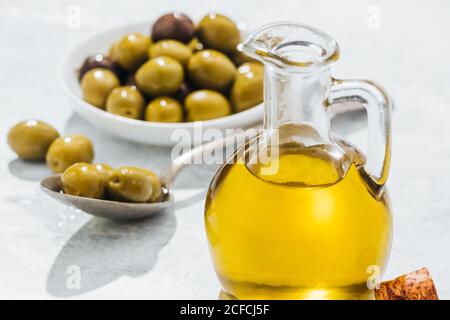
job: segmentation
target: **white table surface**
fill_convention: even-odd
[[[389,186],[395,219],[394,239],[390,262],[385,278],[391,278],[424,266],[429,268],[436,283],[441,298],[450,298],[450,191],[448,184],[450,177],[450,69],[450,43],[448,39],[450,2],[446,1],[297,1],[213,1],[209,0],[173,1],[130,0],[121,2],[77,0],[5,1],[0,2],[0,186],[0,298],[89,298],[216,299],[220,288],[209,258],[203,223],[204,193],[214,169],[189,168],[177,182],[176,198],[180,201],[175,209],[148,220],[131,223],[120,223],[92,217],[55,202],[40,191],[37,181],[50,172],[44,165],[30,165],[18,160],[5,143],[7,131],[16,122],[29,118],[40,118],[53,124],[63,133],[84,133],[93,139],[96,149],[97,161],[120,165],[126,164],[148,166],[160,170],[169,158],[169,150],[132,143],[114,138],[91,126],[73,113],[59,86],[56,74],[57,65],[66,49],[90,33],[130,21],[150,20],[162,13],[176,8],[198,17],[210,10],[215,9],[248,24],[251,29],[264,23],[280,20],[294,20],[317,26],[335,37],[341,46],[342,57],[332,70],[337,77],[370,78],[382,83],[394,98],[396,105],[393,121],[393,154]],[[366,137],[362,118],[356,115],[351,122],[341,119],[336,125],[336,130],[358,144],[364,145]],[[66,285],[68,266],[77,265],[82,273],[81,290],[70,290]],[[81,30],[67,29],[68,8],[74,4],[81,9]],[[379,8],[379,25],[368,16]]]

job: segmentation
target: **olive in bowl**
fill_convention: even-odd
[[[151,43],[150,38],[139,33],[131,33],[122,38],[119,42],[116,47],[113,47],[112,52],[114,57],[122,68],[129,72],[133,72],[142,64],[147,60],[147,54],[148,48]]]
[[[215,50],[203,50],[194,54],[189,60],[187,70],[188,68],[188,76],[191,81],[197,88],[204,89],[210,89],[220,91],[224,91],[229,88],[236,76],[236,68],[231,60],[224,54]]]
[[[182,65],[176,60],[166,56],[165,56],[152,59],[148,61],[138,69],[135,75],[135,79],[138,87],[143,93],[149,96],[156,96],[171,95],[177,92],[183,83],[184,73]]]
[[[204,49],[204,45],[202,44],[198,38],[194,37],[189,43],[187,43],[188,48],[193,52],[196,52]]]
[[[21,159],[33,161],[40,161],[45,160],[46,155],[49,148],[53,141],[59,137],[58,131],[53,127],[45,122],[34,120],[28,120],[19,123],[10,129],[7,138],[8,143],[11,148]]]
[[[235,64],[235,65],[240,66],[245,63],[250,62],[258,62],[258,61],[251,57],[247,55],[238,47],[238,49],[236,53],[232,56],[232,59]]]
[[[241,37],[240,32],[236,24],[229,18],[220,14],[215,13],[211,13],[203,17],[198,26],[198,33],[200,41],[208,48],[215,49],[230,54],[235,53],[237,49],[237,45],[240,43]]]
[[[152,59],[157,57],[164,56],[170,57],[176,60],[185,67],[192,54],[192,50],[186,45],[181,42],[174,40],[162,40],[157,42],[150,46],[148,53],[149,58]]]
[[[241,31],[236,23],[221,14],[212,14],[194,22],[179,13],[170,13],[156,20],[152,25],[147,22],[137,24],[133,23],[104,33],[87,41],[67,56],[63,71],[63,79],[71,99],[79,95],[82,99],[77,81],[73,81],[74,69],[80,68],[80,58],[86,58],[86,53],[104,53],[106,57],[120,67],[124,73],[123,77],[119,77],[120,84],[115,83],[110,91],[93,97],[101,102],[96,103],[104,112],[86,106],[86,102],[76,98],[75,109],[85,118],[95,125],[112,134],[131,140],[147,144],[162,145],[171,145],[175,143],[170,137],[173,131],[179,128],[187,128],[191,130],[193,124],[188,122],[205,120],[204,126],[221,129],[247,127],[262,117],[262,106],[256,102],[252,107],[256,107],[241,114],[234,114],[249,107],[255,95],[249,98],[249,87],[254,88],[248,81],[238,80],[239,74],[238,67],[251,59],[243,54],[236,45],[240,39]],[[229,103],[220,103],[221,107],[199,107],[202,103],[192,98],[186,101],[189,94],[201,90],[210,90],[221,94]],[[128,98],[123,98],[121,94],[131,89],[123,90],[122,86],[135,87],[145,101],[142,110],[133,103],[129,108]],[[136,57],[141,57],[134,67],[126,69],[124,59],[127,50],[120,50],[128,47],[138,49]],[[183,30],[178,27],[187,21],[188,29]],[[101,69],[112,70],[106,65],[100,65]],[[136,59],[130,57],[129,62],[134,63]],[[229,36],[228,40],[217,41],[221,36],[223,40]],[[135,35],[130,42],[128,35]],[[234,86],[235,81],[244,84]],[[151,35],[144,30],[153,30]],[[140,38],[143,45],[138,45]],[[176,99],[178,103],[168,99]]]
[[[124,71],[116,62],[109,58],[101,54],[97,54],[92,56],[87,57],[84,62],[79,71],[79,82],[87,72],[95,68],[100,68],[107,69],[114,73],[118,78],[118,79],[122,79],[124,76]]]
[[[235,111],[240,112],[256,105],[263,101],[263,90],[264,72],[264,68],[262,64],[257,62],[247,62],[240,66],[238,70],[238,74],[231,90],[231,100]]]
[[[69,136],[60,137],[53,141],[49,148],[46,156],[46,160],[48,165],[54,173],[63,173],[67,168],[76,163],[83,162],[88,163],[92,163],[94,156],[94,152],[93,145],[90,139],[80,134],[67,135]]]
[[[154,42],[165,39],[172,39],[177,40],[184,43],[188,43],[193,37],[195,32],[194,24],[190,18],[187,15],[177,12],[162,15],[154,24],[151,31],[151,35]]]
[[[158,176],[150,170],[134,167],[121,167],[111,171],[108,177],[107,186],[108,193],[113,200],[128,202],[142,203],[158,201],[162,194],[162,187],[161,182]]]
[[[118,59],[118,48],[120,41],[115,41],[111,46],[108,53],[108,58],[113,61],[117,63]]]
[[[153,122],[171,122],[175,123],[178,122],[182,122],[183,118],[183,110],[181,105],[176,99],[169,97],[160,97],[151,101],[148,105],[145,114],[145,120]]]
[[[228,101],[221,93],[210,90],[200,90],[192,92],[188,95],[185,101],[185,107],[187,114],[187,121],[197,121],[208,120],[217,118],[227,116],[231,114],[231,107]]]
[[[83,77],[81,81],[81,85],[83,96],[85,101],[99,108],[104,109],[108,95],[116,87],[120,86],[120,82],[118,78],[114,73],[107,69],[101,68],[94,68],[87,72]]]
[[[116,88],[112,90],[107,99],[106,104],[106,111],[110,112],[110,113],[133,119],[140,119],[142,115],[145,102],[141,94],[136,87],[132,86],[122,86]]]
[[[67,168],[62,175],[61,180],[63,192],[70,195],[90,198],[101,199],[104,197],[106,185],[106,179],[104,174],[98,170],[95,165],[84,163],[76,163]]]

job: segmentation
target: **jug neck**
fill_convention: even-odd
[[[270,132],[278,129],[286,125],[296,125],[310,127],[316,131],[318,143],[324,143],[328,142],[330,138],[328,117],[326,111],[326,105],[331,83],[331,77],[329,68],[321,68],[314,72],[303,73],[301,72],[287,72],[269,64],[265,66],[265,85],[264,93],[265,109],[264,128]]]
[[[319,30],[303,24],[284,22],[267,25],[253,32],[243,44],[243,52],[265,64],[265,90],[264,94],[265,110],[265,128],[268,133],[287,127],[287,134],[293,134],[298,136],[297,141],[306,145],[326,143],[330,141],[329,123],[326,111],[326,105],[331,85],[330,64],[337,60],[339,56],[339,49],[337,44],[330,36]],[[301,139],[307,132],[313,139]]]

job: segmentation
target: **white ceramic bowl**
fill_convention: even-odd
[[[186,129],[193,137],[194,125],[199,125],[192,122],[180,123],[165,123],[149,122],[117,116],[97,108],[84,101],[82,97],[77,71],[87,56],[98,53],[108,53],[111,44],[130,32],[139,32],[143,34],[148,34],[152,23],[143,23],[130,24],[105,31],[89,37],[71,49],[63,59],[60,66],[60,79],[64,90],[71,102],[76,112],[92,124],[116,136],[137,142],[156,145],[172,146],[179,143],[178,133],[174,134],[176,129]],[[245,111],[221,118],[201,122],[202,130],[213,128],[223,131],[227,129],[246,128],[262,120],[264,107],[260,104]]]

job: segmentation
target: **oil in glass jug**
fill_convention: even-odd
[[[335,41],[326,34],[312,27],[294,23],[275,23],[261,28],[252,34],[242,46],[246,54],[265,64],[265,106],[264,129],[260,134],[244,143],[221,167],[211,183],[205,206],[205,226],[215,269],[227,295],[240,299],[370,299],[371,291],[367,283],[375,269],[381,277],[387,263],[391,246],[392,224],[388,194],[384,187],[389,169],[390,151],[390,100],[381,87],[370,81],[358,80],[337,80],[331,77],[330,66],[339,57],[339,50]],[[330,132],[330,112],[350,103],[358,103],[365,106],[368,116],[370,141],[367,158],[347,141]]]

